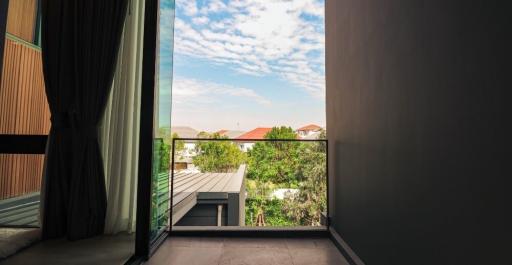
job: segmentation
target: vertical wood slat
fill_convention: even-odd
[[[9,2],[8,13],[7,20],[6,31],[28,42],[33,42],[35,35],[35,28],[37,16],[37,0],[13,0]]]
[[[50,126],[50,114],[45,95],[41,53],[39,50],[12,39],[6,37],[5,41],[3,74],[0,86],[0,134],[48,134]],[[44,160],[44,155],[32,155],[22,154],[18,155],[8,154],[0,154],[0,199],[14,197],[40,190],[41,179]]]

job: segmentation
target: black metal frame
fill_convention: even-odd
[[[158,34],[159,12],[159,0],[146,0],[145,5],[145,17],[144,26],[142,76],[141,101],[140,124],[139,157],[138,175],[137,198],[136,229],[135,252],[134,256],[131,260],[147,260],[151,254],[153,249],[158,248],[150,240],[151,209],[152,173],[153,140],[154,132],[154,108],[156,77],[157,79],[156,59],[158,55]]]
[[[176,235],[185,236],[183,235],[196,236],[247,236],[270,237],[312,237],[328,235],[328,229],[330,225],[329,202],[329,170],[328,163],[329,159],[328,144],[328,139],[250,139],[238,138],[234,139],[226,138],[172,138],[171,169],[171,179],[170,198],[169,221],[172,217],[172,211],[174,187],[175,143],[177,141],[223,141],[248,143],[257,142],[321,142],[325,143],[326,161],[326,215],[327,213],[326,227],[326,231],[312,231],[295,229],[268,229],[264,228],[258,229],[252,229],[222,230],[211,230],[189,231],[178,231],[172,230],[172,225],[169,226],[169,236]]]
[[[45,154],[46,145],[48,137],[47,135],[22,135],[4,134],[0,134],[0,154]]]

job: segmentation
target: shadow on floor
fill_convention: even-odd
[[[211,238],[189,237],[171,237],[161,246],[150,260],[145,265],[169,264],[178,265],[256,265],[264,264],[271,265],[346,265],[349,264],[334,245],[328,238],[295,238],[291,239],[277,238]]]
[[[50,240],[38,243],[0,262],[1,265],[25,265],[29,264],[38,265],[62,265],[77,264],[109,265],[124,264],[131,256],[134,252],[134,235],[120,234],[113,236],[103,236],[77,241],[70,241],[63,239]]]

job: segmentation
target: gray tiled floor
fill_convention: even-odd
[[[0,260],[0,265],[92,265],[122,265],[129,259],[134,252],[134,235],[119,234],[115,236],[103,236],[70,242],[64,239],[51,240],[38,243],[4,260]]]
[[[303,238],[299,239],[263,238],[210,238],[188,237],[176,237],[167,239],[151,259],[145,265],[169,264],[178,265],[348,265],[348,263],[328,238]]]

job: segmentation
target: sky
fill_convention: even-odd
[[[162,0],[160,19],[159,118],[160,126],[168,126],[169,122],[174,126],[189,126],[198,130],[213,131],[222,129],[237,130],[248,130],[258,127],[268,127],[285,125],[294,128],[313,123],[325,127],[325,53],[324,0],[176,0],[175,7],[170,0]],[[175,16],[173,33],[173,14]]]

